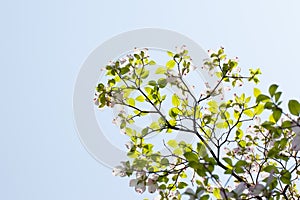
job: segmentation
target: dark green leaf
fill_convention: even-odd
[[[282,169],[281,174],[280,180],[285,184],[290,184],[291,180],[291,173],[287,170],[283,170]]]
[[[271,96],[272,98],[274,96],[276,91],[278,87],[278,85],[274,84],[272,84],[269,88],[269,93]]]
[[[290,100],[288,104],[288,106],[290,113],[296,116],[298,116],[300,112],[300,105],[298,101],[296,100]]]
[[[280,118],[282,114],[282,112],[281,108],[277,108],[273,109],[273,114],[272,114],[275,121],[277,122]]]
[[[258,95],[256,99],[256,103],[258,103],[262,101],[270,99],[270,97],[266,95],[262,94]]]
[[[198,162],[199,159],[198,155],[192,152],[186,152],[185,154],[184,152],[184,157],[190,162],[194,161],[197,162]]]

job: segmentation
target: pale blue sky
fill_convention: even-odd
[[[142,199],[134,193],[132,188],[128,188],[128,179],[122,179],[111,176],[111,170],[101,165],[89,155],[79,141],[73,120],[72,99],[74,84],[81,65],[92,50],[106,40],[117,34],[134,29],[148,27],[164,28],[176,31],[186,35],[196,41],[205,49],[225,47],[230,56],[239,56],[242,66],[249,67],[261,67],[263,74],[262,88],[272,83],[278,83],[284,92],[283,98],[299,98],[298,84],[300,71],[298,62],[300,42],[300,22],[300,1],[257,0],[245,1],[212,1],[195,0],[185,1],[166,0],[140,1],[135,0],[121,1],[85,1],[73,0],[29,1],[14,0],[0,2],[0,48],[1,62],[0,84],[1,98],[0,183],[0,199],[11,200],[59,200],[70,199],[74,200],[119,199]]]

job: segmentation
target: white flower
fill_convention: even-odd
[[[292,127],[292,131],[296,133],[297,135],[299,133],[300,135],[300,126],[298,126],[294,121],[291,125]]]
[[[233,111],[240,112],[241,112],[241,109],[239,105],[237,104],[235,104],[232,108],[235,110]]]
[[[135,187],[135,191],[140,194],[141,194],[146,190],[146,186],[143,184],[139,184]]]
[[[248,125],[250,126],[246,129],[246,133],[249,134],[255,134],[256,132],[256,128],[252,125]]]
[[[243,86],[243,82],[241,80],[237,80],[236,83],[236,85],[240,87]]]
[[[172,200],[177,200],[178,198],[176,197],[180,194],[179,193],[176,189],[176,191],[170,191],[169,196],[168,194],[168,198],[170,198]]]
[[[300,134],[297,134],[293,140],[292,143],[292,147],[290,148],[294,151],[300,151]]]
[[[256,126],[259,126],[261,123],[261,118],[257,116],[254,117],[254,122]]]
[[[252,153],[254,151],[254,147],[252,146],[248,147],[247,146],[246,150],[248,153]]]
[[[220,193],[223,199],[227,199],[232,197],[235,195],[233,193],[225,191],[225,189],[223,190],[221,190]]]
[[[146,172],[144,171],[140,171],[136,172],[136,178],[139,179],[140,179],[146,176]]]
[[[246,184],[245,183],[241,183],[232,191],[235,192],[237,194],[238,194],[239,197],[246,188]]]
[[[205,85],[207,89],[211,89],[211,88],[208,82],[205,82]]]
[[[230,153],[230,149],[228,147],[224,147],[224,151],[226,155],[227,154]]]
[[[203,113],[203,117],[206,116],[210,116],[212,114],[210,110],[208,108],[204,108]]]
[[[270,185],[270,184],[274,178],[273,173],[274,175],[274,170],[271,170],[271,171],[266,183],[266,186]]]
[[[126,176],[126,168],[122,166],[116,166],[112,171],[113,176],[117,176],[124,177]]]
[[[236,67],[234,70],[234,72],[239,73],[241,72],[241,68],[240,67]]]
[[[127,62],[127,61],[126,57],[123,57],[117,60],[119,61],[121,65]]]
[[[123,99],[124,92],[116,92],[113,94],[113,98],[118,101],[122,101]]]
[[[125,144],[126,148],[130,150],[134,145],[133,142],[130,141]]]
[[[254,195],[258,195],[263,191],[265,187],[261,184],[257,184],[251,189],[251,193]]]
[[[94,98],[94,102],[96,106],[99,106],[100,104],[100,102],[98,98]]]
[[[234,148],[233,151],[234,154],[237,154],[241,152],[241,147],[237,146],[239,147]]]
[[[167,82],[171,84],[176,84],[177,82],[177,78],[173,76],[168,76],[166,79]]]
[[[250,155],[245,155],[244,161],[245,160],[247,162],[251,162],[251,160],[252,160]]]
[[[226,91],[230,91],[231,89],[231,87],[229,86],[225,86],[224,89]]]
[[[129,186],[131,187],[135,187],[135,190],[136,192],[141,194],[142,193],[146,190],[146,186],[144,182],[145,181],[143,181],[139,179],[132,179],[131,181],[130,179]]]
[[[257,162],[253,162],[251,166],[250,172],[254,173],[257,172],[258,172],[260,166],[259,165]]]
[[[153,193],[157,190],[158,186],[158,184],[157,183],[153,183],[153,184],[148,185],[148,189],[149,193]]]
[[[183,54],[186,49],[187,51],[187,49],[186,45],[182,45],[181,47],[175,47],[177,55],[178,54]]]

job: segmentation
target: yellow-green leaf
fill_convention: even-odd
[[[176,63],[174,60],[169,60],[166,64],[167,69],[173,69]]]
[[[254,96],[257,97],[260,93],[261,95],[261,92],[258,88],[254,88]]]
[[[172,98],[172,102],[173,106],[179,107],[178,106],[180,105],[180,101],[177,95],[175,94],[173,94]]]
[[[165,67],[158,67],[155,73],[158,74],[165,74],[167,70]]]
[[[137,97],[134,99],[140,102],[144,102],[145,101],[145,97],[141,95]]]

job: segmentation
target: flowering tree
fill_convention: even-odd
[[[268,93],[263,93],[257,88],[253,88],[253,94],[249,95],[240,92],[247,82],[259,83],[260,69],[250,69],[248,75],[242,75],[237,59],[228,59],[222,47],[216,52],[210,51],[210,59],[204,61],[202,68],[212,75],[218,76],[218,80],[215,85],[204,84],[198,83],[198,87],[202,87],[202,91],[198,91],[186,81],[189,75],[199,69],[194,66],[187,50],[183,48],[176,52],[167,52],[170,58],[164,67],[158,67],[155,71],[160,77],[152,81],[149,75],[156,64],[149,56],[146,49],[140,50],[106,66],[107,83],[99,83],[96,89],[95,103],[100,108],[120,105],[126,108],[120,110],[118,117],[114,120],[131,140],[127,144],[129,160],[113,169],[113,175],[124,177],[133,177],[130,181],[130,186],[135,188],[135,192],[142,193],[146,190],[150,193],[158,192],[157,200],[172,199],[181,199],[185,196],[191,200],[200,199],[300,199],[300,194],[297,190],[300,172],[300,158],[298,152],[300,148],[300,103],[296,100],[288,100],[286,109],[282,106],[281,93],[276,84],[270,85]],[[145,137],[153,133],[169,134],[175,131],[194,136],[198,139],[193,144],[183,141],[171,140],[162,142],[169,153],[164,154],[155,150],[154,145],[145,141]],[[139,132],[130,126],[148,115],[154,115],[158,118],[147,125]],[[176,88],[181,92],[170,95],[165,95],[168,87]],[[168,112],[164,112],[162,108],[165,104],[169,106]],[[231,98],[227,98],[225,94],[233,94]]]

